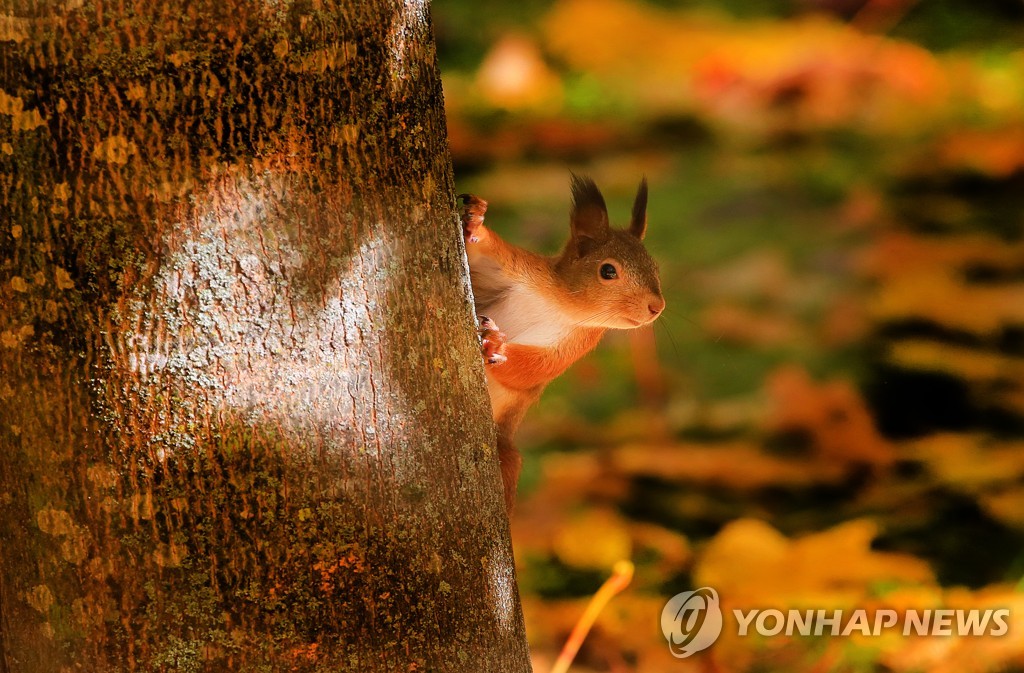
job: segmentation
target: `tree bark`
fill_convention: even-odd
[[[55,671],[529,671],[529,664],[460,232],[428,8],[422,1],[205,0],[183,3],[143,0],[0,0],[0,604],[0,673]]]

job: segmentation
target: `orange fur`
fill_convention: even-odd
[[[518,391],[530,390],[538,386],[545,386],[560,375],[576,361],[596,346],[605,330],[581,328],[572,333],[557,349],[547,348],[510,343],[506,345],[504,352],[509,366],[488,368],[488,375],[508,389]]]
[[[506,503],[509,510],[513,507],[523,457],[513,444],[514,434],[526,411],[538,398],[546,385],[559,376],[577,360],[595,347],[603,334],[604,330],[579,328],[556,348],[543,348],[512,343],[506,345],[504,351],[507,361],[499,366],[488,367],[486,371],[491,386],[498,385],[502,390],[502,397],[497,399],[492,393],[492,405],[495,415],[494,419],[498,427],[498,446]]]

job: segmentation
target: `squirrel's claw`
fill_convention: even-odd
[[[479,326],[478,330],[481,340],[481,351],[486,364],[491,365],[499,365],[504,363],[508,360],[505,354],[506,335],[500,330],[495,322],[486,316],[479,316]]]
[[[457,200],[461,200],[464,204],[459,208],[460,218],[462,222],[464,238],[467,244],[479,242],[479,229],[482,227],[487,207],[487,202],[474,195],[465,193],[457,195]]]

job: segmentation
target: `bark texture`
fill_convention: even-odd
[[[0,1],[0,673],[75,671],[529,671],[529,665],[453,191],[439,82],[426,3],[340,0],[154,2],[150,0]]]

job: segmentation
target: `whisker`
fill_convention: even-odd
[[[668,337],[673,348],[674,353],[677,358],[679,357],[679,351],[673,335],[671,329],[663,322],[658,323],[656,320],[656,324],[660,324],[663,329]],[[655,338],[657,338],[657,332],[655,329]]]
[[[593,321],[600,320],[613,315],[615,311],[612,307],[611,309],[605,309],[583,319],[571,325],[571,329]]]
[[[687,322],[691,324],[696,327],[701,328],[700,324],[692,318],[681,312],[673,310],[667,308],[663,310],[663,314],[670,315],[675,318],[678,318]]]

